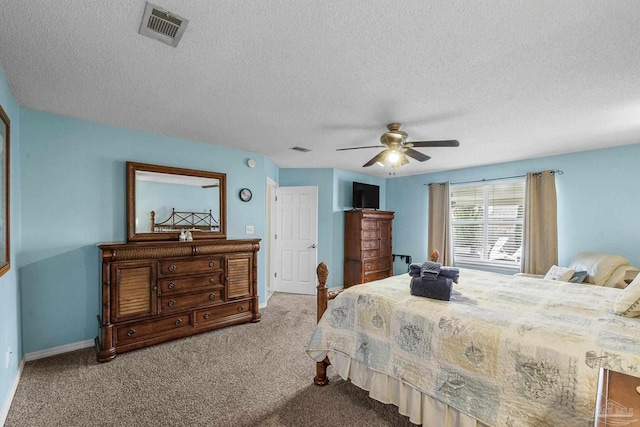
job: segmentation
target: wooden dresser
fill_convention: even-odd
[[[247,240],[201,240],[186,242],[169,241],[103,244],[99,245],[102,260],[101,313],[98,317],[100,331],[96,341],[98,362],[110,361],[119,353],[235,324],[260,321],[257,290],[257,253],[259,249],[259,239]]]
[[[345,287],[390,277],[393,273],[392,250],[392,223],[395,212],[371,210],[353,210],[345,212],[345,219],[344,254],[345,258],[344,265],[344,283]]]

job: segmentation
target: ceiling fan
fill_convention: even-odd
[[[380,141],[386,148],[362,166],[367,167],[376,163],[382,166],[388,161],[393,168],[404,166],[409,163],[407,156],[422,162],[432,158],[414,149],[414,147],[457,147],[461,144],[456,140],[422,141],[416,141],[410,142],[406,141],[408,134],[400,129],[402,125],[394,122],[387,125],[388,130],[381,135]],[[380,148],[379,144],[374,146],[368,146],[336,149],[339,151],[370,148]]]

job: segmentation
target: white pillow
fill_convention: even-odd
[[[549,270],[544,277],[545,280],[555,280],[568,282],[574,274],[575,270],[569,268],[561,267],[553,265]]]
[[[640,274],[625,288],[624,288],[614,304],[614,310],[616,314],[625,317],[640,317]]]

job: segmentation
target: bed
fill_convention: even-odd
[[[341,377],[368,391],[371,397],[384,403],[392,403],[415,424],[443,426],[592,426],[597,408],[598,380],[603,368],[640,377],[640,319],[617,316],[612,309],[621,289],[510,276],[461,268],[459,282],[454,285],[451,301],[441,301],[409,295],[410,276],[406,274],[351,287],[339,292],[328,292],[325,284],[328,271],[323,263],[318,268],[318,323],[306,350],[316,362],[316,385],[328,384],[326,369],[330,363]]]
[[[163,232],[187,230],[192,231],[220,231],[219,221],[214,218],[210,209],[208,212],[177,211],[173,207],[170,216],[165,220],[160,222],[156,222],[154,210],[150,212],[150,232]]]

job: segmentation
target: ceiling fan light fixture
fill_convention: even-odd
[[[377,165],[381,167],[384,167],[387,160],[388,156],[389,153],[385,151],[382,155],[376,162]]]
[[[368,167],[374,164],[384,167],[388,164],[393,168],[397,168],[409,164],[409,157],[420,162],[428,161],[431,157],[415,149],[415,148],[432,147],[457,147],[461,144],[456,140],[413,141],[407,141],[408,135],[405,131],[400,131],[401,124],[395,122],[387,125],[388,131],[383,133],[380,138],[380,141],[385,148],[363,165],[363,167]],[[377,148],[380,146],[359,146],[361,147],[339,148],[336,151],[362,149]]]
[[[401,157],[399,152],[395,150],[391,150],[393,151],[390,151],[387,157],[390,163],[394,164],[398,162],[399,162]]]
[[[396,160],[391,162],[391,167],[394,168],[398,168],[403,166],[409,164],[409,161],[406,156],[405,153],[401,152],[400,154],[399,152]]]

